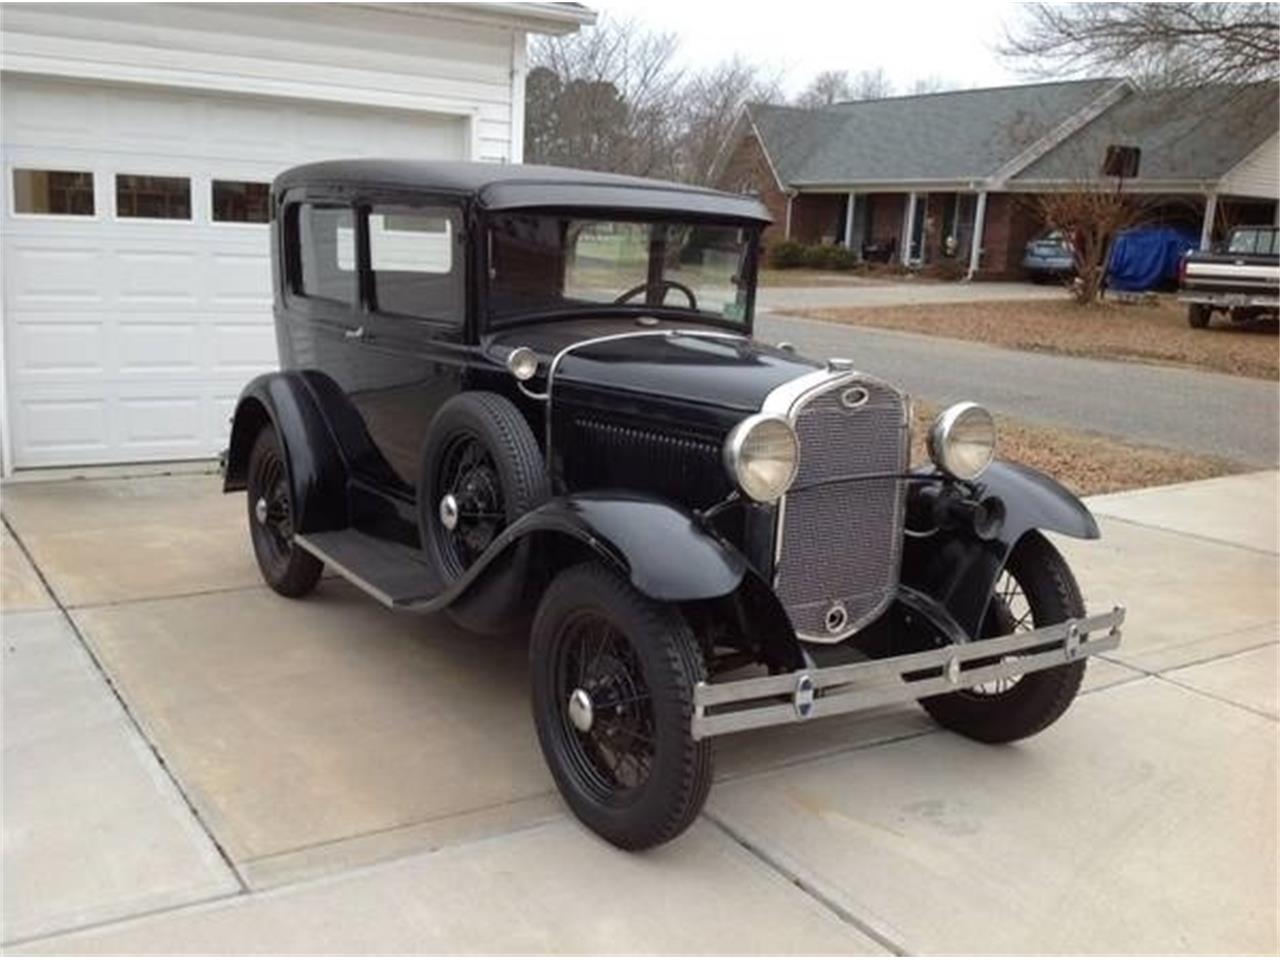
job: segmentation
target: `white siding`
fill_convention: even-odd
[[[1221,194],[1238,196],[1275,199],[1280,198],[1280,135],[1273,135],[1255,150],[1222,179],[1219,189]]]
[[[390,7],[334,5],[6,4],[2,9],[3,62],[7,71],[371,105],[466,117],[471,125],[468,154],[475,160],[519,161],[511,140],[516,49],[523,49],[523,32],[517,28],[458,21]]]

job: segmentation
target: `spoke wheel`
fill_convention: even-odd
[[[710,743],[692,739],[693,690],[706,675],[700,646],[677,607],[648,600],[617,574],[593,562],[560,572],[544,595],[533,624],[530,649],[534,720],[545,759],[566,802],[581,821],[609,842],[625,849],[642,849],[666,842],[685,830],[701,809],[711,782]]]
[[[1052,724],[1064,713],[1077,694],[1084,675],[1084,659],[921,700],[921,705],[943,726],[983,743],[1006,743],[1034,735]],[[1029,630],[1084,616],[1085,608],[1079,589],[1066,561],[1043,535],[1034,532],[1026,534],[1012,551],[995,587],[980,634],[991,637]]]
[[[655,741],[652,700],[638,659],[627,638],[603,615],[584,610],[566,621],[557,640],[556,692],[566,707],[560,716],[569,756],[584,784],[591,786],[599,800],[608,803],[619,802],[622,794],[645,784],[653,767]],[[574,704],[582,705],[575,714]]]
[[[313,589],[323,570],[321,562],[294,543],[295,513],[288,473],[274,428],[268,424],[260,432],[251,451],[247,474],[247,504],[251,541],[264,580],[277,592],[290,597],[302,596]]]
[[[447,527],[441,541],[443,562],[449,577],[458,577],[485,551],[505,525],[507,518],[500,474],[493,456],[477,435],[464,430],[450,438],[446,445],[439,466],[433,501],[443,505],[449,497],[448,521],[453,527]]]

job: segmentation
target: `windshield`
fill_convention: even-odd
[[[749,280],[745,274],[753,230],[733,225],[577,219],[545,214],[515,214],[495,217],[489,226],[489,315],[499,323],[559,312],[579,312],[586,307],[613,304],[691,312],[722,322],[746,326]]]

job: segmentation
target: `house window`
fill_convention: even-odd
[[[116,213],[119,218],[171,220],[191,220],[191,194],[189,178],[179,177],[116,174]]]
[[[355,303],[355,241],[351,208],[304,203],[297,208],[296,234],[298,245],[294,290],[304,296],[315,297],[350,304]]]
[[[214,179],[212,183],[212,198],[211,213],[213,222],[244,223],[268,223],[270,218],[270,187],[269,183]]]
[[[89,172],[44,170],[36,169],[13,169],[14,212],[20,214],[77,216],[93,216],[95,212],[93,175]]]
[[[462,272],[458,267],[454,246],[459,233],[456,212],[447,208],[425,209],[374,208],[367,215],[373,305],[378,311],[422,319],[460,322],[462,317]]]

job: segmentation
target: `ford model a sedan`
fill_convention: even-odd
[[[533,717],[545,758],[569,806],[591,828],[622,848],[645,848],[676,836],[698,814],[711,781],[711,741],[715,736],[915,699],[942,725],[987,743],[1031,736],[1059,718],[1077,693],[1088,656],[1119,644],[1120,608],[1088,616],[1072,573],[1043,531],[1094,539],[1099,531],[1087,508],[1055,481],[1026,467],[993,459],[996,437],[990,413],[972,402],[948,407],[928,432],[930,463],[910,468],[911,404],[901,392],[841,359],[818,362],[752,338],[756,268],[767,212],[752,198],[645,180],[541,167],[354,161],[304,165],[277,178],[272,201],[275,322],[282,369],[251,381],[236,408],[225,467],[227,491],[246,491],[249,532],[264,579],[278,593],[297,598],[314,589],[326,564],[391,609],[446,613],[477,633],[529,631]]]

